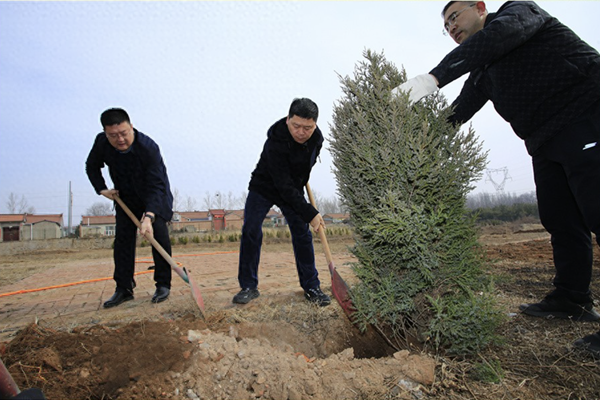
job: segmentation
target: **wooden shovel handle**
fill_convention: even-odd
[[[318,232],[323,246],[326,257],[328,263],[332,263],[332,257],[330,249],[327,240],[324,227],[321,227]],[[313,194],[310,187],[309,183],[307,181],[306,187],[308,196],[311,204],[316,208],[316,205]]]
[[[144,236],[169,264],[187,283],[188,281],[187,274],[182,270],[172,258],[156,240],[154,237],[144,235]],[[113,198],[131,219],[140,230],[141,228],[141,223],[119,196],[115,194]]]
[[[186,269],[178,266],[177,264],[173,259],[155,239],[151,236],[143,236],[149,240],[152,245],[169,264],[174,271],[187,283],[190,285],[193,297],[200,310],[202,317],[205,318],[204,311],[205,309],[203,299],[199,288],[188,273]],[[119,196],[115,194],[113,198],[131,219],[140,230],[141,228],[141,223],[126,205]]]

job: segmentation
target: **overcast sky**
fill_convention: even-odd
[[[456,44],[442,33],[441,9],[446,2],[430,1],[314,1],[118,2],[0,2],[0,213],[7,213],[8,194],[24,195],[38,213],[63,213],[67,224],[69,181],[72,185],[74,225],[92,204],[103,199],[96,195],[85,173],[84,164],[96,134],[101,131],[99,116],[107,107],[124,107],[129,113],[136,128],[152,137],[160,146],[171,181],[182,197],[194,196],[200,208],[207,192],[231,193],[237,197],[246,189],[271,124],[285,115],[294,97],[310,97],[320,106],[319,126],[328,140],[333,106],[342,96],[338,75],[351,75],[365,48],[384,53],[387,59],[407,71],[409,77],[430,71]],[[489,154],[489,170],[508,169],[505,192],[520,194],[534,190],[530,159],[522,142],[489,103],[471,122]],[[596,49],[600,48],[598,29],[599,1],[539,1],[540,5],[567,25]],[[334,196],[337,191],[327,142],[320,161],[313,170],[311,186],[322,197]],[[464,77],[441,90],[452,101],[464,82]],[[496,192],[492,182],[485,178],[477,184],[475,192]],[[503,2],[486,2],[490,11],[496,11]],[[505,180],[501,173],[490,174],[496,183]]]

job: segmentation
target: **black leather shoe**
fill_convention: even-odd
[[[580,339],[576,340],[573,344],[574,347],[589,352],[593,356],[598,359],[600,359],[600,331],[594,334],[588,335]]]
[[[260,296],[259,290],[255,289],[243,289],[233,297],[233,303],[242,304],[246,304],[252,300]]]
[[[593,307],[593,303],[590,297],[585,303],[576,303],[570,299],[563,296],[556,290],[547,295],[539,303],[523,304],[519,306],[520,311],[527,315],[539,317],[549,318],[570,319],[574,321],[596,321],[600,320],[600,315]]]
[[[134,299],[134,295],[128,292],[116,291],[111,298],[104,303],[104,308],[109,308],[117,306],[126,301],[129,301]]]
[[[170,289],[166,287],[160,286],[158,286],[151,300],[152,303],[159,303],[166,300],[169,297],[170,293]]]
[[[312,288],[305,291],[305,298],[310,302],[316,304],[320,306],[326,306],[330,304],[331,300],[329,296],[321,291],[319,287],[315,288]]]

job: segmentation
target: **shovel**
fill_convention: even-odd
[[[352,303],[349,294],[349,289],[346,283],[338,273],[332,261],[332,257],[325,233],[325,230],[322,226],[318,231],[325,254],[332,280],[332,293],[348,317],[352,320],[352,316],[355,310],[355,308]],[[308,196],[311,204],[316,208],[314,197],[309,185],[307,182],[306,187]]]
[[[179,275],[184,281],[190,285],[192,291],[192,295],[200,310],[203,318],[204,318],[204,303],[199,289],[185,268],[179,267],[172,258],[154,238],[149,236],[144,236],[149,240],[151,244],[170,265],[173,271]],[[115,200],[131,219],[140,230],[141,228],[141,223],[126,205],[118,195],[114,195]]]
[[[46,398],[40,389],[36,388],[32,388],[21,391],[1,359],[0,360],[0,399],[19,399],[42,400],[46,400]]]

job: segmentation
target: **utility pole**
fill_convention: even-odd
[[[487,169],[486,172],[487,177],[485,182],[491,181],[496,190],[497,194],[501,194],[504,193],[504,188],[505,184],[508,179],[513,179],[509,175],[508,168],[506,167],[496,169]],[[496,182],[491,175],[495,173],[503,173],[503,178],[501,182]]]
[[[69,185],[68,206],[68,227],[67,236],[70,236],[72,232],[72,207],[73,199],[71,185],[71,181],[69,181]]]

